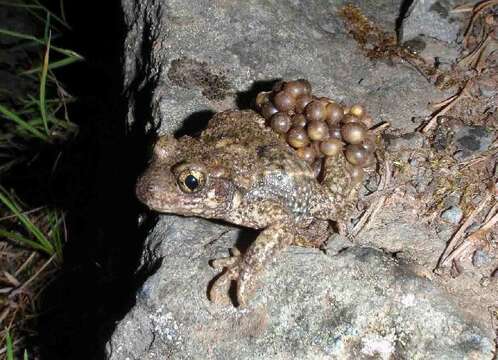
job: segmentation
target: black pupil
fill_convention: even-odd
[[[198,187],[199,183],[197,178],[193,175],[188,175],[185,179],[185,184],[190,190],[194,190]]]

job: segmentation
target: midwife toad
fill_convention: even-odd
[[[215,302],[226,302],[231,281],[236,280],[236,293],[238,305],[244,305],[259,273],[280,251],[290,244],[319,247],[329,235],[329,221],[344,221],[350,212],[356,197],[356,187],[348,170],[350,166],[344,156],[326,157],[320,184],[317,180],[309,164],[300,159],[284,139],[265,125],[265,120],[253,111],[232,111],[220,112],[211,119],[207,128],[198,138],[185,136],[177,140],[170,136],[161,137],[155,145],[153,160],[144,175],[140,178],[136,188],[137,197],[150,208],[160,212],[219,219],[242,226],[262,230],[258,237],[244,254],[234,251],[233,256],[213,261],[213,266],[227,269],[215,282],[210,292],[210,299]]]

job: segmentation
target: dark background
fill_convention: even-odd
[[[122,82],[122,47],[125,31],[120,3],[116,0],[92,1],[64,1],[67,21],[73,30],[64,31],[62,37],[54,43],[58,46],[74,50],[84,57],[85,61],[67,67],[57,72],[58,78],[69,92],[79,100],[69,108],[70,119],[79,125],[80,131],[75,140],[63,144],[55,152],[62,153],[56,175],[44,184],[51,201],[67,212],[68,241],[64,250],[64,263],[61,271],[43,294],[37,326],[38,335],[33,340],[33,346],[37,347],[42,359],[103,359],[105,344],[113,330],[115,321],[123,317],[134,301],[134,292],[143,280],[140,274],[135,274],[145,233],[137,226],[138,213],[143,210],[134,197],[134,184],[146,161],[147,140],[141,123],[130,129],[126,128],[126,107]],[[59,0],[41,2],[58,14]],[[54,154],[53,149],[46,152]]]

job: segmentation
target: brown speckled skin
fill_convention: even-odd
[[[321,184],[317,182],[309,165],[300,159],[285,141],[265,125],[265,120],[253,111],[225,111],[214,116],[199,138],[183,137],[177,140],[168,136],[159,139],[154,149],[154,157],[148,169],[139,180],[136,189],[137,197],[150,208],[160,212],[219,219],[250,228],[263,229],[256,240],[242,256],[236,250],[232,257],[213,261],[214,267],[224,267],[228,270],[216,280],[210,292],[211,301],[226,302],[228,298],[228,289],[232,280],[236,280],[237,300],[241,306],[245,303],[259,271],[273,259],[279,251],[291,244],[306,246],[320,246],[327,238],[329,221],[345,220],[354,202],[355,193],[347,169],[347,164],[343,156],[328,158],[324,171],[324,179]],[[177,177],[179,169],[195,169],[205,175],[205,185],[197,192],[184,192],[178,185]]]

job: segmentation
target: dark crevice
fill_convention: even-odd
[[[416,0],[403,0],[400,7],[399,15],[396,20],[395,25],[395,29],[397,36],[398,43],[400,42],[403,36],[402,31],[402,27],[403,21],[409,14],[408,12],[410,8],[414,1],[418,1]]]
[[[47,182],[47,187],[60,208],[66,212],[68,241],[64,249],[64,262],[58,276],[43,293],[36,337],[32,342],[40,347],[40,359],[104,359],[104,350],[118,320],[126,314],[135,302],[135,293],[152,269],[143,269],[137,273],[144,240],[152,222],[146,221],[139,227],[137,220],[139,214],[145,210],[134,197],[135,180],[146,165],[147,151],[155,130],[145,131],[151,122],[150,103],[153,81],[145,78],[143,69],[138,69],[137,78],[125,92],[122,86],[122,44],[126,33],[120,1],[94,2],[65,2],[67,20],[73,29],[65,33],[57,45],[77,51],[85,57],[85,61],[57,71],[58,77],[69,92],[77,97],[78,101],[69,107],[70,118],[81,127],[77,138],[65,144],[55,177]],[[126,123],[128,108],[127,97],[134,97],[135,122],[130,126]],[[59,0],[48,3],[56,10]]]

